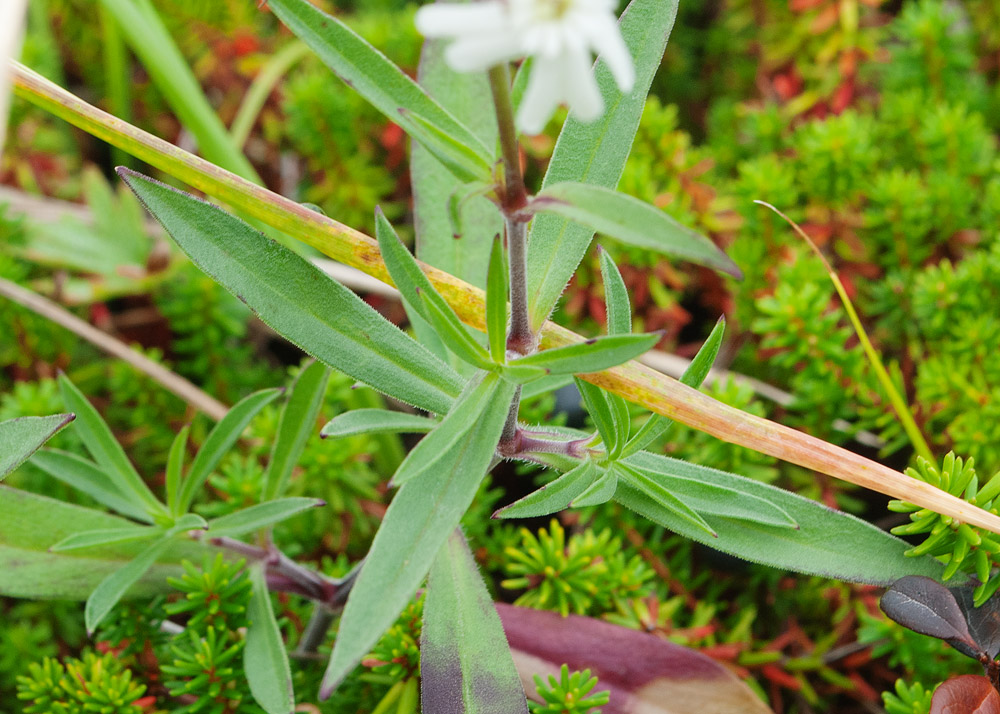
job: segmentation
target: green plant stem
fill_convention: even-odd
[[[756,203],[770,209],[788,223],[793,229],[809,246],[822,262],[840,298],[867,357],[914,448],[920,456],[932,463],[937,461],[913,416],[906,401],[896,388],[877,351],[872,344],[846,291],[839,277],[818,247],[800,227],[786,215],[771,204],[757,199]]]
[[[923,482],[823,440],[726,405],[635,361],[601,372],[579,377],[657,413],[726,441],[925,507],[965,522],[1000,533],[1000,518]],[[125,150],[153,166],[316,249],[331,258],[357,268],[388,284],[392,283],[375,239],[245,180],[144,131],[123,122],[89,104],[14,61],[12,74],[17,95],[103,140]],[[485,332],[485,300],[481,290],[441,270],[422,264],[420,268],[466,324]],[[549,321],[540,331],[543,349],[582,342],[585,338]]]
[[[529,354],[536,349],[537,343],[531,327],[528,309],[527,286],[527,269],[526,222],[517,215],[527,205],[527,196],[520,164],[519,147],[510,92],[510,80],[507,65],[503,64],[492,68],[488,74],[498,123],[498,128],[504,171],[504,189],[501,203],[504,216],[509,263],[511,318],[507,341],[507,349],[523,355]]]
[[[230,135],[236,147],[243,148],[256,121],[268,97],[278,82],[293,65],[309,54],[310,50],[306,44],[299,40],[288,45],[271,57],[262,68],[245,94],[236,116],[230,127]]]

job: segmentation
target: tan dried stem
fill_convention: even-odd
[[[938,489],[857,454],[785,426],[740,411],[638,363],[632,362],[604,372],[580,376],[647,409],[725,440],[924,507],[1000,534],[1000,518]],[[20,96],[67,121],[246,214],[315,247],[329,257],[355,267],[391,285],[375,239],[239,177],[97,109],[19,64],[14,64],[15,89]],[[484,331],[484,292],[434,267],[423,265],[426,275],[465,323]],[[541,330],[542,349],[583,341],[583,337],[548,321]]]

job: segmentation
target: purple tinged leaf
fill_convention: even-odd
[[[964,675],[949,680],[939,686],[931,701],[930,714],[1000,714],[1000,696],[986,677],[977,675]]]
[[[466,542],[460,530],[455,530],[436,556],[428,578],[421,643],[421,703],[423,711],[462,714],[527,714],[528,710],[522,686],[508,647],[501,622]]]
[[[949,589],[930,578],[919,576],[906,576],[896,581],[881,598],[880,605],[885,614],[898,623],[919,633],[943,639],[967,656],[978,659],[981,649],[970,633],[963,613],[954,595]]]

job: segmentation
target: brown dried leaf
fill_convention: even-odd
[[[975,675],[964,675],[949,680],[939,686],[932,699],[930,714],[1000,714],[1000,696],[986,677]]]

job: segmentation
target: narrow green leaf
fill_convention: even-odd
[[[276,439],[273,445],[265,477],[264,500],[272,500],[280,496],[284,491],[292,471],[299,459],[310,435],[315,431],[316,421],[323,401],[330,372],[330,368],[320,362],[313,362],[300,371],[282,411]]]
[[[904,555],[908,544],[864,521],[787,491],[750,479],[662,456],[642,452],[628,459],[631,465],[651,471],[667,471],[709,484],[726,486],[771,502],[787,513],[799,525],[798,529],[774,526],[706,514],[705,519],[718,536],[713,538],[704,530],[679,515],[653,505],[649,498],[626,479],[621,478],[615,500],[660,525],[703,544],[747,560],[784,569],[869,584],[888,585],[905,575],[921,574],[939,580],[944,567],[932,558],[909,558]]]
[[[187,476],[182,485],[178,502],[178,512],[183,513],[188,510],[195,496],[226,453],[230,450],[252,419],[269,403],[282,393],[284,389],[268,389],[259,391],[247,396],[234,405],[214,427],[197,453],[192,463]]]
[[[546,378],[550,373],[547,368],[515,364],[508,364],[500,366],[500,371],[506,379],[517,384],[528,384]],[[569,375],[561,375],[560,376],[566,377]]]
[[[679,381],[687,386],[698,388],[707,376],[715,360],[723,340],[725,328],[725,320],[723,316],[716,324],[708,338],[699,350],[695,357],[685,370]],[[630,440],[623,452],[623,457],[639,452],[662,436],[673,425],[673,420],[658,414],[652,414],[639,431]]]
[[[287,653],[273,609],[265,578],[263,565],[257,564],[249,569],[253,589],[248,609],[250,621],[247,631],[243,662],[251,692],[256,702],[269,714],[291,714],[295,706],[293,686]]]
[[[260,234],[238,219],[212,205],[133,172],[122,170],[120,175],[196,264],[250,306],[264,321],[302,349],[327,364],[402,401],[439,413],[445,412],[463,384],[457,374],[350,291],[334,281],[304,259]]]
[[[522,686],[501,622],[485,584],[461,531],[456,530],[450,536],[437,555],[429,572],[420,644],[421,662],[421,709],[425,712],[448,712],[454,714],[527,714],[528,710]]]
[[[181,515],[178,506],[183,474],[183,467],[188,438],[191,426],[186,424],[176,436],[169,452],[166,466],[165,489],[168,509],[173,516]]]
[[[91,531],[119,531],[135,527],[130,521],[96,510],[70,504],[0,485],[0,596],[34,599],[84,600],[103,579],[135,558],[143,549],[141,542],[126,542],[63,552],[50,552],[51,546],[76,534]],[[199,563],[210,550],[206,545],[187,540],[173,540],[162,557],[128,593],[130,597],[149,597],[170,590],[165,579],[183,574],[178,562],[184,559]]]
[[[469,334],[468,329],[457,317],[449,305],[442,300],[427,299],[424,304],[426,308],[428,321],[442,339],[448,349],[465,362],[481,369],[491,369],[493,364],[486,350]],[[418,288],[418,296],[422,297],[426,294]]]
[[[153,521],[147,510],[143,501],[130,491],[123,493],[105,471],[90,461],[71,453],[52,449],[42,449],[36,453],[30,462],[51,476],[86,494],[100,503],[130,518],[149,523]]]
[[[488,165],[492,162],[492,154],[476,135],[433,99],[418,85],[387,58],[339,20],[322,12],[306,0],[271,0],[268,6],[290,30],[311,47],[325,64],[388,118],[417,140],[422,140],[411,116],[416,113],[443,135],[450,136],[471,149]],[[411,114],[400,113],[400,108]]]
[[[264,502],[208,521],[208,537],[239,536],[284,520],[307,509],[325,505],[324,501],[314,498],[290,497]]]
[[[410,122],[406,131],[459,180],[464,183],[489,181],[491,177],[491,166],[481,154],[458,141],[415,112],[401,109],[399,114]]]
[[[59,414],[45,417],[23,417],[0,422],[0,481],[19,466],[52,436],[75,418],[73,414]]]
[[[63,539],[49,548],[50,552],[59,552],[122,543],[146,540],[163,534],[163,529],[158,527],[128,527],[124,528],[91,530],[73,534]]]
[[[634,489],[659,507],[664,509],[678,516],[694,526],[701,529],[713,538],[717,537],[717,534],[701,515],[667,489],[664,485],[653,479],[643,470],[632,468],[622,463],[617,463],[612,467],[620,476],[620,481],[627,481]]]
[[[604,336],[597,337],[578,343],[546,350],[512,361],[511,365],[519,365],[543,367],[553,374],[579,374],[596,372],[616,366],[641,355],[653,347],[663,337],[660,333]]]
[[[673,462],[657,462],[653,468],[648,463],[644,466],[636,466],[633,460],[622,462],[622,467],[645,475],[647,479],[654,481],[702,516],[717,515],[737,520],[760,523],[782,528],[795,528],[799,526],[789,513],[775,503],[732,487],[708,483],[675,473],[671,468]]]
[[[617,489],[618,483],[618,471],[613,467],[602,472],[585,490],[572,500],[570,507],[579,508],[603,504],[612,499]]]
[[[507,293],[508,287],[507,260],[501,239],[498,235],[493,242],[488,267],[486,297],[486,321],[490,355],[494,362],[501,363],[506,362],[506,338],[508,319],[508,302]]]
[[[598,472],[593,462],[586,460],[544,486],[494,513],[492,518],[528,518],[548,515],[568,508],[573,500],[587,489],[594,481]]]
[[[106,577],[88,597],[85,607],[85,623],[88,634],[92,634],[97,626],[123,597],[129,589],[156,561],[170,543],[169,539],[163,538],[146,547],[136,558]]]
[[[325,439],[376,433],[426,433],[435,428],[439,421],[422,416],[384,409],[367,408],[352,410],[339,415],[331,420],[321,429],[320,436]]]
[[[207,530],[208,526],[207,522],[202,516],[192,513],[187,513],[180,516],[171,527],[167,529],[165,535],[169,537],[187,532],[193,530]]]
[[[131,493],[129,499],[143,504],[146,510],[150,515],[166,513],[166,509],[155,497],[136,470],[104,421],[93,406],[64,374],[59,375],[60,392],[67,409],[76,414],[75,425],[79,432],[85,447],[123,497]]]
[[[432,326],[447,348],[460,358],[478,367],[488,369],[491,365],[488,354],[469,334],[466,328],[451,307],[435,289],[407,248],[403,245],[395,231],[380,209],[376,209],[376,236],[388,271],[407,304]]]
[[[607,111],[593,123],[584,123],[570,117],[562,129],[543,181],[543,188],[565,181],[576,181],[612,189],[617,186],[633,142],[652,79],[660,65],[677,12],[678,0],[632,0],[620,19],[619,26],[624,40],[635,63],[636,81],[631,93],[621,94],[604,60],[599,60],[594,71]],[[532,222],[528,246],[528,280],[530,312],[533,326],[538,329],[548,317],[587,250],[594,231],[557,215],[538,215]]]
[[[415,253],[419,259],[479,287],[485,287],[490,241],[503,230],[500,212],[480,191],[462,183],[418,142],[411,142],[410,170],[413,195],[413,222],[416,236]],[[449,41],[428,39],[423,43],[417,78],[420,86],[478,136],[486,147],[497,147],[497,122],[494,112],[483,110],[491,105],[492,97],[486,73],[459,73],[450,68],[444,58],[444,49]],[[441,197],[451,197],[446,203]]]
[[[742,274],[739,269],[710,239],[680,223],[666,212],[631,196],[603,187],[574,182],[562,182],[544,188],[531,203],[532,210],[561,216],[629,245],[659,252],[717,269],[739,278]]]
[[[587,411],[594,421],[602,441],[608,454],[616,451],[620,441],[628,437],[618,419],[618,410],[613,409],[610,399],[611,395],[598,387],[582,380],[576,379],[576,385],[582,397]]]
[[[327,697],[370,649],[386,629],[390,626],[425,576],[442,544],[458,524],[473,498],[492,461],[514,391],[513,386],[499,379],[499,386],[476,429],[469,431],[434,468],[426,471],[422,477],[404,484],[393,498],[373,542],[366,561],[352,589],[342,617],[334,650],[323,681],[321,697]]]
[[[627,288],[619,271],[609,253],[600,247],[598,251],[600,258],[602,279],[604,287],[607,316],[607,330],[609,335],[630,334],[632,330],[632,321],[631,306]]]
[[[574,382],[574,378],[570,375],[553,375],[544,377],[525,385],[522,389],[522,400],[528,399],[560,389]]]
[[[439,424],[412,449],[397,470],[390,482],[394,485],[400,485],[420,475],[446,456],[465,434],[477,428],[485,409],[495,405],[495,396],[498,392],[506,391],[503,381],[495,373],[480,373],[471,382]]]

